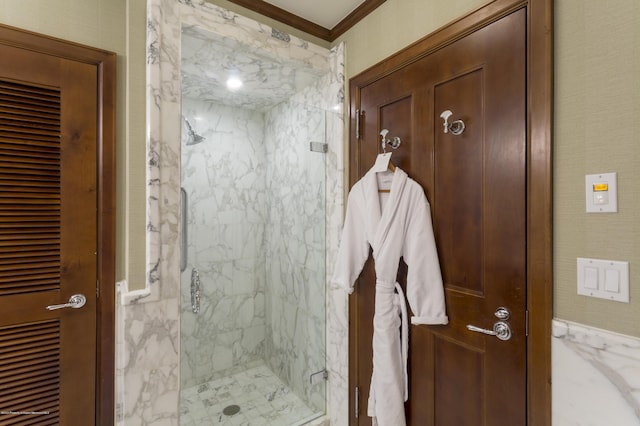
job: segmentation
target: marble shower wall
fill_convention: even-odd
[[[183,98],[182,114],[189,122],[195,132],[206,139],[198,144],[182,146],[182,186],[187,195],[187,266],[181,275],[181,389],[211,380],[231,368],[261,360],[264,354],[265,324],[265,225],[267,213],[267,199],[265,179],[267,166],[264,139],[264,113]],[[194,267],[200,274],[200,313],[192,313],[191,305],[190,280]],[[187,133],[183,131],[183,143]]]
[[[265,292],[267,320],[265,358],[267,365],[307,403],[317,412],[325,411],[325,384],[319,375],[312,385],[309,376],[326,368],[325,257],[326,154],[310,151],[310,141],[326,143],[326,124],[328,111],[322,110],[322,87],[327,86],[328,78],[324,78],[319,82],[266,112],[265,142],[267,153],[267,185],[269,197],[269,212],[266,233],[266,258],[267,280]]]

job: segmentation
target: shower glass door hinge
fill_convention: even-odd
[[[328,380],[328,371],[325,369],[323,369],[310,375],[310,384],[314,384],[319,382],[322,380]]]
[[[328,145],[327,143],[319,142],[312,142],[314,141],[310,142],[310,151],[314,152],[327,153],[328,151]]]
[[[364,113],[364,111],[359,110],[361,109],[356,109],[355,118],[355,136],[356,140],[360,140],[360,123],[361,117]]]

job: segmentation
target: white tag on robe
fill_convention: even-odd
[[[392,152],[388,152],[390,153],[385,153],[377,155],[376,161],[374,165],[371,170],[375,172],[383,172],[387,170],[388,168]]]

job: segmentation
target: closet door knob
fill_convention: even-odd
[[[81,294],[75,294],[70,297],[69,302],[64,304],[50,305],[45,308],[48,310],[54,310],[66,308],[72,308],[77,309],[83,307],[86,303],[86,297]]]

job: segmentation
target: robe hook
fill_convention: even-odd
[[[397,149],[400,145],[401,143],[401,139],[397,136],[387,140],[386,135],[390,132],[386,129],[382,129],[380,132],[381,138],[381,144],[383,152],[386,153],[386,148],[387,144],[391,146],[393,149]]]
[[[456,120],[451,123],[448,122],[449,117],[453,114],[450,110],[445,110],[439,115],[444,121],[443,125],[445,134],[450,132],[454,135],[459,135],[463,133],[465,129],[465,123],[461,120]]]

